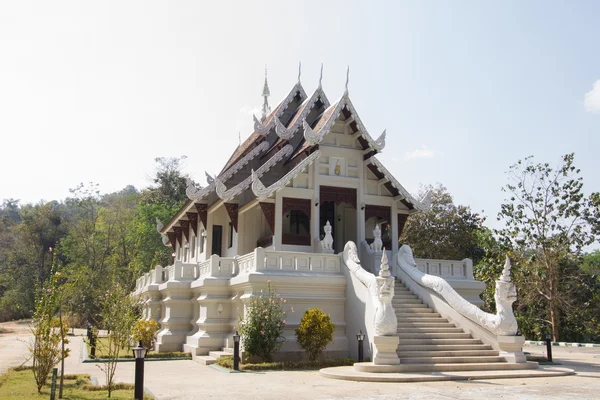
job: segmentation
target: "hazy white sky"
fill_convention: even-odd
[[[64,198],[80,182],[97,182],[102,192],[116,191],[131,183],[139,189],[148,185],[147,175],[153,173],[154,157],[187,155],[185,172],[204,184],[204,171],[218,173],[238,143],[238,131],[244,139],[252,131],[252,110],[260,106],[264,65],[268,65],[272,104],[276,104],[296,82],[298,61],[302,61],[302,83],[309,94],[317,87],[320,64],[324,63],[323,87],[332,102],[343,93],[346,65],[351,65],[350,95],[363,121],[374,137],[387,127],[388,141],[381,160],[410,192],[418,191],[419,184],[441,182],[447,186],[458,202],[486,212],[492,223],[504,197],[500,189],[506,182],[504,171],[517,160],[531,154],[544,161],[557,162],[563,153],[576,152],[576,165],[582,169],[587,192],[600,190],[598,151],[600,128],[600,54],[598,50],[600,2],[561,2],[399,1],[381,2],[321,1],[176,1],[1,1],[0,11],[0,198],[16,198],[26,202]]]

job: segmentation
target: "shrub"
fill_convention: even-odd
[[[250,363],[240,364],[240,370],[246,370],[262,371],[269,370],[295,370],[318,369],[341,366],[353,366],[356,360],[352,359],[331,359],[311,361],[306,360],[298,361],[287,361],[263,363]],[[224,368],[231,369],[233,368],[233,356],[218,357],[216,364]]]
[[[299,326],[295,331],[298,344],[308,355],[310,361],[316,361],[325,348],[333,339],[334,325],[331,321],[330,315],[323,313],[321,309],[317,308],[310,308],[304,313]]]
[[[136,344],[141,342],[143,347],[147,349],[153,349],[155,344],[156,334],[159,329],[159,324],[155,320],[151,319],[152,320],[139,320],[137,321],[133,330],[133,339]]]
[[[278,351],[285,341],[283,334],[284,327],[286,322],[284,307],[285,300],[276,293],[269,280],[266,295],[261,292],[260,296],[250,300],[244,319],[239,323],[239,330],[244,350],[251,355],[257,356],[266,361],[271,361],[274,353]]]

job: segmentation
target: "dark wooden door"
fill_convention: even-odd
[[[222,236],[223,230],[222,226],[218,225],[213,225],[212,240],[212,249],[211,254],[215,254],[216,255],[221,256],[222,246]]]

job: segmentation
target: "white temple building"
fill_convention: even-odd
[[[330,100],[323,91],[320,78],[316,89],[308,95],[299,79],[284,99],[271,110],[268,100],[269,88],[265,77],[262,117],[254,117],[254,131],[233,153],[219,174],[213,177],[206,174],[208,185],[202,189],[190,184],[187,193],[189,199],[160,230],[165,244],[172,247],[175,256],[173,265],[157,267],[137,280],[136,294],[144,300],[144,317],[160,321],[157,347],[159,351],[190,351],[199,362],[209,363],[232,347],[232,336],[245,310],[245,302],[265,289],[269,279],[287,303],[286,343],[276,358],[297,359],[304,356],[295,341],[294,332],[305,310],[317,306],[330,315],[335,327],[334,340],[326,349],[326,357],[357,357],[357,332],[366,332],[365,357],[373,360],[372,365],[393,365],[401,370],[437,371],[440,365],[460,365],[465,369],[487,369],[532,368],[521,352],[522,337],[517,336],[516,323],[508,329],[498,328],[512,324],[512,309],[503,317],[485,313],[476,307],[482,304],[479,295],[486,285],[474,280],[472,260],[413,260],[409,249],[399,249],[398,239],[408,218],[413,214],[428,210],[427,201],[415,199],[377,158],[385,146],[386,131],[374,138],[363,124],[351,100],[348,89],[338,98]],[[508,270],[499,281],[499,296],[507,296],[508,309],[512,303],[510,275]],[[393,332],[381,329],[382,319],[394,322]]]

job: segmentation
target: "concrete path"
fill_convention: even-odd
[[[7,371],[9,368],[21,365],[29,358],[29,351],[28,347],[32,337],[29,330],[29,325],[26,323],[11,322],[1,324],[2,328],[5,329],[5,333],[0,333],[0,375]]]
[[[549,378],[505,379],[453,382],[406,383],[387,383],[353,382],[328,379],[320,375],[318,371],[271,372],[255,373],[225,373],[192,361],[174,361],[146,362],[145,367],[145,386],[159,399],[195,399],[294,400],[334,399],[355,400],[430,399],[434,400],[463,399],[484,400],[497,399],[600,399],[600,358],[594,358],[600,354],[599,348],[554,348],[554,359],[564,367],[576,370],[577,375]],[[65,373],[87,373],[98,378],[100,384],[105,382],[104,375],[97,364],[81,363],[81,336],[71,337],[71,355],[66,361]],[[134,382],[134,363],[120,363],[117,369],[116,381]],[[0,367],[9,359],[15,362],[21,353],[5,345],[0,348]],[[534,354],[543,355],[545,348],[530,345],[525,350]]]

